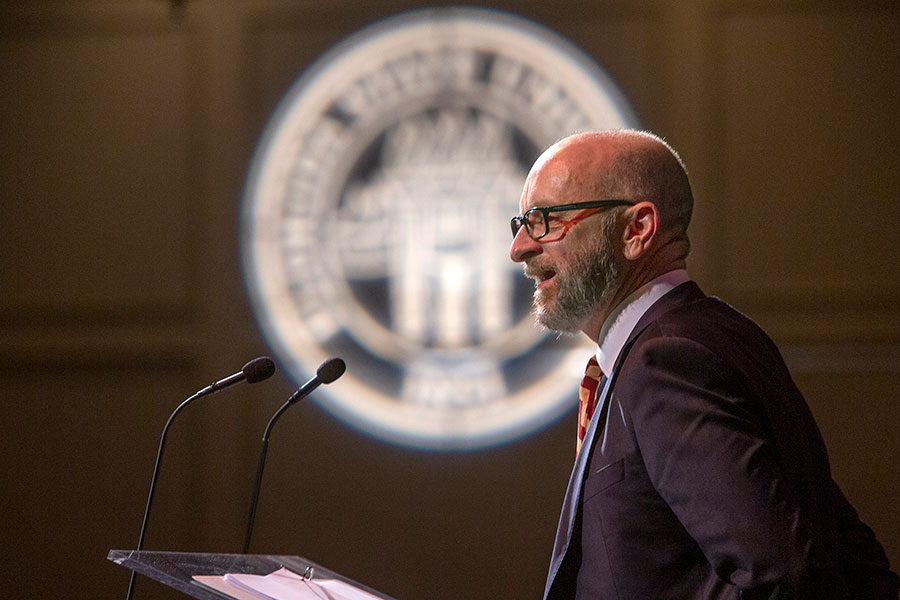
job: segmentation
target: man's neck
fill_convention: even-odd
[[[656,280],[674,271],[686,271],[686,262],[683,257],[668,262],[658,268],[651,269],[646,266],[640,268],[626,269],[621,280],[599,304],[594,312],[581,329],[593,342],[598,343],[601,328],[615,309],[623,304],[637,292]]]
[[[597,345],[597,358],[604,373],[610,373],[617,356],[637,322],[650,306],[667,293],[679,285],[689,280],[688,272],[683,269],[676,269],[651,280],[633,291],[614,307],[609,312],[597,330],[597,337],[592,339]]]

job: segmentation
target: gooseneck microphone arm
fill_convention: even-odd
[[[160,468],[168,430],[176,415],[189,404],[200,397],[208,395],[245,380],[249,383],[255,383],[269,378],[275,371],[275,365],[273,359],[266,357],[259,357],[245,364],[241,371],[223,379],[215,382],[198,391],[181,403],[171,414],[162,431],[144,514],[141,527],[136,551],[142,550],[146,530]],[[132,570],[126,600],[132,600],[136,572]]]
[[[263,435],[261,445],[254,488],[252,493],[242,553],[246,554],[249,549],[262,480],[270,434],[275,423],[288,408],[307,396],[320,385],[332,383],[344,373],[346,368],[345,362],[339,358],[331,358],[320,365],[315,376],[294,392],[291,396],[274,414],[269,421]]]

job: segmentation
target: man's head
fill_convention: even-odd
[[[562,331],[583,331],[594,339],[608,312],[639,286],[672,269],[683,268],[689,249],[687,230],[692,208],[692,195],[685,169],[678,155],[662,139],[645,132],[622,130],[576,134],[553,145],[537,160],[527,178],[520,203],[522,215],[513,222],[518,229],[510,251],[511,260],[524,263],[526,275],[537,280],[534,302],[537,319],[547,328]],[[561,210],[531,210],[564,205]],[[603,204],[596,201],[620,201]]]

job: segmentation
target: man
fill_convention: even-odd
[[[879,543],[832,480],[824,444],[807,406],[771,340],[756,325],[718,299],[706,297],[685,272],[692,194],[685,170],[678,155],[658,137],[634,130],[577,134],[554,145],[539,158],[528,175],[520,203],[522,214],[512,220],[514,239],[510,254],[536,282],[534,304],[537,320],[550,330],[585,333],[598,347],[585,381],[604,375],[582,399],[578,432],[582,438],[561,517],[544,597],[641,600],[795,598],[897,600],[898,582]]]

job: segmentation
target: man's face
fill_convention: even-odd
[[[525,259],[525,274],[537,282],[532,304],[539,324],[553,331],[575,332],[583,328],[619,275],[617,257],[619,253],[613,241],[615,220],[612,214],[598,216],[581,226],[589,235],[573,236],[571,250],[563,254],[545,251]],[[565,238],[552,244],[565,244]],[[601,219],[601,225],[595,222]]]
[[[546,328],[558,331],[573,332],[583,329],[619,276],[620,250],[616,247],[615,220],[614,214],[589,209],[574,215],[570,213],[551,213],[550,232],[538,241],[531,239],[523,226],[516,235],[510,251],[512,261],[524,263],[525,274],[536,282],[533,304],[537,320]],[[586,193],[581,193],[581,186],[572,183],[564,166],[560,169],[551,159],[534,171],[527,180],[520,207],[523,213],[533,207],[572,203],[593,199]],[[561,227],[561,219],[574,219],[579,221],[570,227]]]

